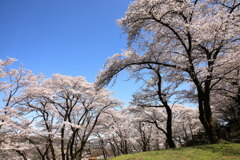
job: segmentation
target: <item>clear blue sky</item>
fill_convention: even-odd
[[[116,25],[116,20],[122,17],[130,4],[131,0],[0,0],[0,58],[4,59],[8,57],[12,57],[18,59],[17,65],[22,63],[25,68],[32,70],[34,74],[42,73],[48,77],[55,73],[74,76],[85,76],[89,82],[93,82],[98,72],[104,63],[106,59],[116,53],[120,53],[122,49],[126,49],[126,37],[120,27]],[[117,83],[110,89],[118,93],[114,96],[125,102],[130,101],[132,93],[136,90],[137,86],[133,81],[126,82],[127,77],[127,73],[121,73]]]

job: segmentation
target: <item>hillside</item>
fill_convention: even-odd
[[[158,151],[147,152],[137,153],[126,155],[121,156],[110,159],[111,160],[229,160],[240,160],[240,144],[234,143],[219,143],[221,144],[207,145],[200,146],[194,147],[185,147],[181,148],[173,149]]]

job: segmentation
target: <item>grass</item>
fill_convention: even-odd
[[[226,143],[222,143],[211,145],[207,145],[192,147],[185,147],[174,149],[164,150],[158,151],[144,152],[125,155],[109,159],[112,160],[240,160],[240,144],[234,143],[228,143],[224,142]]]

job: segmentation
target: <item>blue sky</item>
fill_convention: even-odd
[[[116,25],[116,20],[122,17],[130,4],[131,0],[43,0],[0,0],[0,58],[4,59],[8,57],[13,57],[18,59],[17,65],[22,63],[25,68],[32,70],[34,74],[42,73],[48,77],[55,73],[74,76],[85,76],[89,82],[93,82],[98,72],[104,63],[106,59],[116,53],[120,53],[122,49],[126,49],[127,44],[126,37],[120,27]],[[127,79],[126,73],[121,73],[115,85],[110,89],[118,93],[114,96],[125,102],[129,102],[132,94],[139,86],[132,81],[123,81]]]

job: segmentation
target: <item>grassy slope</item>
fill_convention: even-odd
[[[193,147],[178,148],[176,149],[157,151],[147,152],[137,153],[126,155],[121,156],[110,159],[111,160],[240,160],[240,144],[232,143],[219,143],[221,144],[208,145]]]

